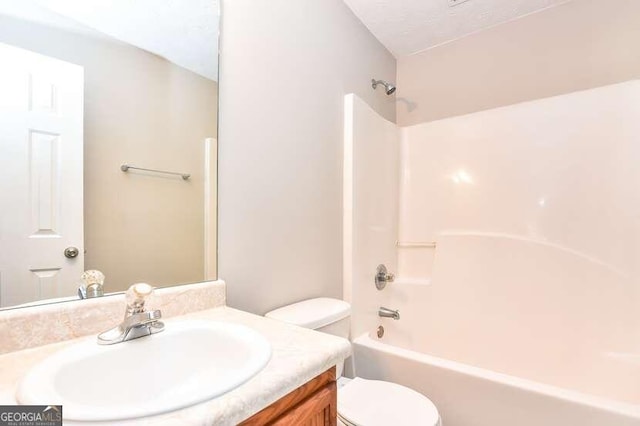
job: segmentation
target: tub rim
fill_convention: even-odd
[[[374,339],[369,333],[364,333],[352,340],[353,344],[367,347],[414,361],[432,365],[439,368],[450,370],[460,374],[468,375],[480,379],[493,381],[525,391],[562,400],[568,402],[609,412],[629,417],[635,420],[640,420],[640,404],[634,404],[598,396],[522,378],[459,362],[400,347]],[[357,375],[357,358],[355,368]]]

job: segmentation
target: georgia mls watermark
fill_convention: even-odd
[[[62,405],[18,405],[6,406],[0,406],[0,426],[62,426]]]

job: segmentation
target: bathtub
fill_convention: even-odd
[[[640,425],[640,405],[589,394],[540,382],[526,377],[519,377],[401,347],[404,342],[395,343],[393,334],[386,332],[382,338],[377,338],[377,330],[354,339],[353,345],[356,375],[365,378],[391,381],[413,388],[430,398],[437,405],[445,426],[623,426]],[[634,381],[640,381],[638,357],[627,354],[619,354],[618,361],[629,368],[629,378]]]
[[[353,341],[353,372],[361,378],[391,381],[414,389],[431,399],[438,408],[445,426],[640,426],[640,352],[631,314],[635,299],[624,300],[611,296],[617,294],[615,280],[602,280],[607,286],[608,293],[588,291],[589,282],[581,281],[582,288],[566,292],[570,297],[562,299],[553,280],[531,274],[516,285],[508,285],[500,279],[469,273],[478,269],[456,267],[459,277],[451,273],[434,285],[428,280],[396,280],[362,316],[367,318],[369,332],[355,334]],[[400,320],[377,317],[377,305],[400,310]],[[460,248],[457,253],[467,266],[472,263]],[[486,265],[489,261],[476,252],[475,256]],[[384,328],[383,337],[378,337],[378,325]]]
[[[355,374],[364,378],[388,380],[414,388],[429,397],[438,406],[445,426],[640,426],[640,285],[637,168],[632,165],[637,153],[639,82],[631,82],[402,128],[399,136],[387,133],[385,122],[359,100],[345,119],[350,128],[345,134],[344,298],[352,304],[351,333],[354,344]],[[381,262],[397,277],[380,292],[371,277]],[[400,321],[377,317],[379,306],[400,310]],[[400,139],[400,162],[388,149]],[[374,331],[381,324],[386,330],[380,339]]]
[[[405,280],[401,275],[365,307],[359,302],[358,321],[367,326],[353,331],[355,371],[358,376],[393,381],[414,388],[432,399],[441,412],[445,426],[597,426],[640,425],[640,336],[638,287],[634,277],[594,258],[554,244],[510,235],[473,233],[440,234],[430,279],[421,281]],[[400,321],[377,317],[377,306],[400,310]],[[379,324],[386,330],[380,339],[375,331]]]

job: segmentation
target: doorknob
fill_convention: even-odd
[[[79,249],[76,247],[67,247],[64,251],[65,258],[66,257],[70,259],[75,258],[77,257],[79,253]]]

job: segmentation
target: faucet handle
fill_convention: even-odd
[[[136,283],[129,287],[129,289],[125,292],[126,310],[123,321],[117,326],[98,335],[98,343],[105,345],[118,343],[157,333],[164,330],[164,325],[160,320],[162,315],[160,310],[147,310],[145,305],[149,298],[153,293],[154,288],[150,285],[145,283]]]
[[[395,278],[394,274],[388,272],[387,268],[384,264],[380,264],[376,269],[376,273],[374,281],[377,289],[380,290],[384,289],[387,283],[393,282]]]
[[[127,314],[129,315],[144,312],[145,310],[145,302],[153,293],[154,288],[150,285],[145,283],[138,283],[131,285],[125,294],[125,298],[127,305]]]
[[[100,286],[104,285],[105,275],[101,271],[95,270],[87,270],[81,275],[81,279],[84,283],[86,287],[96,284],[100,285]]]

